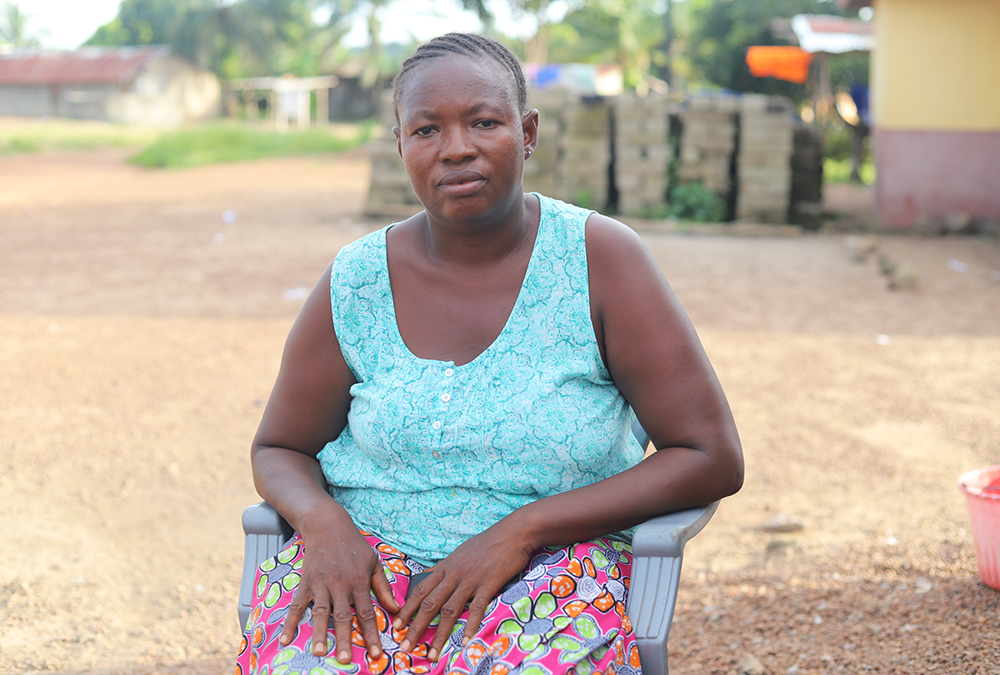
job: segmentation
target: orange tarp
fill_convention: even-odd
[[[750,46],[745,58],[751,74],[756,77],[769,77],[801,84],[807,82],[809,69],[813,56],[796,46]]]

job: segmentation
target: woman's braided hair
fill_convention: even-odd
[[[449,33],[433,39],[419,47],[416,52],[404,61],[399,72],[393,80],[393,102],[397,124],[400,120],[399,115],[402,86],[407,75],[418,65],[430,59],[454,55],[460,55],[472,57],[487,57],[494,60],[511,73],[516,84],[519,112],[524,113],[527,108],[527,90],[523,71],[519,62],[512,52],[500,43],[484,36],[470,33]]]

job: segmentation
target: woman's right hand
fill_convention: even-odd
[[[290,644],[306,608],[312,603],[312,653],[317,656],[326,655],[329,620],[332,616],[336,643],[336,658],[345,665],[351,661],[351,636],[353,615],[357,614],[360,631],[370,656],[377,659],[381,654],[381,644],[371,592],[388,612],[395,614],[399,609],[379,557],[347,517],[348,523],[338,522],[332,528],[329,520],[313,530],[304,527],[302,532],[304,555],[301,577],[287,615],[283,622],[279,641],[282,646]]]

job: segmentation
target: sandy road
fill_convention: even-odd
[[[142,170],[122,163],[123,152],[0,157],[0,534],[0,672],[226,673],[237,642],[235,592],[242,552],[239,513],[254,498],[246,451],[276,370],[284,337],[301,302],[297,289],[311,286],[340,247],[378,224],[359,217],[369,169],[362,152],[334,158],[281,160],[171,172]],[[889,292],[873,261],[850,262],[836,237],[736,238],[648,234],[644,237],[697,326],[734,408],[747,455],[747,483],[690,547],[672,646],[673,673],[731,673],[744,653],[755,653],[771,672],[928,672],[991,672],[1000,657],[999,594],[977,584],[964,504],[954,485],[959,472],[1000,460],[1000,282],[1000,246],[996,240],[881,237],[881,250],[917,269],[922,284],[914,292]],[[804,523],[801,533],[768,534],[759,527],[778,513]],[[949,258],[969,264],[966,273],[949,270]]]

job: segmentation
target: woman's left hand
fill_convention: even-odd
[[[398,630],[408,625],[401,647],[404,651],[412,650],[435,617],[440,613],[440,619],[427,658],[433,662],[437,661],[459,618],[468,604],[469,614],[465,627],[463,647],[478,630],[489,604],[507,582],[526,567],[534,550],[533,545],[525,539],[514,524],[512,515],[463,543],[446,558],[429,570],[430,574],[418,584],[398,613],[393,625]]]

